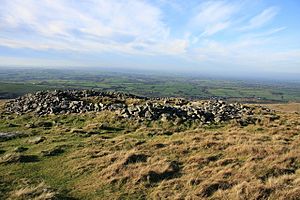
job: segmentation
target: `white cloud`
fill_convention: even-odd
[[[276,34],[287,29],[284,27],[265,29],[266,25],[273,20],[279,11],[279,7],[270,7],[248,20],[249,16],[253,16],[250,9],[236,1],[201,1],[198,6],[190,2],[163,0],[150,1],[142,0],[88,0],[84,1],[64,0],[2,0],[0,8],[0,45],[12,48],[29,48],[39,51],[44,51],[52,49],[62,52],[78,52],[87,55],[98,55],[108,52],[137,56],[152,55],[166,56],[170,55],[183,58],[187,61],[193,61],[200,65],[206,62],[213,63],[217,65],[227,64],[242,65],[254,65],[258,66],[269,65],[276,65],[276,62],[295,61],[299,55],[299,51],[284,51],[280,48],[286,43],[276,40]],[[2,56],[1,60],[5,63],[13,63],[13,56],[6,60]],[[226,30],[226,36],[214,35]],[[26,58],[17,59],[19,65]],[[42,59],[37,59],[35,63],[42,63]],[[275,43],[280,47],[274,50]],[[170,14],[167,9],[174,9]],[[175,10],[179,14],[174,17]],[[174,18],[166,20],[167,16]],[[158,5],[152,2],[161,2]],[[89,64],[88,58],[85,63]]]
[[[45,59],[21,57],[7,56],[0,56],[0,63],[2,63],[2,66],[13,66],[20,67],[18,66],[37,67],[47,67],[51,66],[52,67],[71,66],[85,66],[85,64],[83,63],[79,63],[75,61],[70,61],[63,59]]]
[[[69,50],[83,51],[87,50],[94,51],[117,51],[131,53],[143,53],[150,54],[158,52],[160,53],[173,54],[184,51],[185,45],[180,45],[176,48],[170,48],[164,52],[160,49],[154,49],[161,44],[178,43],[178,39],[170,37],[169,29],[164,23],[162,19],[162,13],[160,9],[144,1],[134,0],[129,1],[121,0],[113,0],[109,1],[103,0],[93,0],[76,2],[68,0],[43,0],[39,1],[29,0],[4,0],[0,15],[0,36],[1,44],[11,47],[24,47],[36,49],[53,49],[60,50],[64,49]],[[130,48],[138,45],[143,45],[143,51]],[[1,34],[7,32],[14,32],[17,34],[12,36]],[[24,35],[25,30],[29,35]]]
[[[286,30],[286,27],[281,27],[277,28],[273,28],[269,30],[257,33],[252,33],[246,34],[242,37],[252,37],[250,38],[259,37],[266,37],[271,36],[275,34],[283,31]]]
[[[207,27],[204,31],[200,36],[209,36],[214,34],[225,29],[230,26],[230,24],[227,20],[227,22],[223,22],[217,23]]]
[[[200,43],[200,47],[194,49],[191,53],[192,59],[202,62],[209,62],[218,66],[228,66],[251,67],[254,71],[262,68],[269,70],[280,69],[283,65],[290,65],[289,67],[295,66],[300,63],[294,62],[297,60],[297,56],[299,56],[300,51],[296,49],[292,50],[279,50],[273,47],[279,41],[275,34],[286,29],[283,27],[269,30],[255,34],[244,35],[235,40],[230,42],[222,41],[223,42],[210,39],[205,40]],[[275,49],[269,49],[270,46]]]
[[[197,12],[194,17],[190,20],[189,25],[190,28],[203,32],[199,35],[204,36],[209,36],[221,31],[229,27],[231,23],[231,17],[237,12],[238,8],[238,6],[234,4],[230,4],[223,1],[210,1],[200,4],[199,6],[196,10]]]
[[[270,21],[278,14],[279,10],[277,7],[270,7],[264,10],[259,14],[250,19],[249,24],[239,29],[243,31],[248,30],[259,28],[266,24]]]
[[[199,63],[210,63],[210,65],[221,66],[244,66],[257,68],[269,66],[275,66],[279,67],[278,58],[283,57],[281,49],[271,49],[278,44],[278,39],[275,35],[280,32],[285,30],[287,27],[272,28],[268,30],[258,29],[264,27],[269,22],[278,14],[279,8],[277,7],[270,7],[264,10],[259,14],[253,17],[245,24],[245,18],[249,13],[246,14],[247,6],[242,6],[231,2],[221,1],[209,1],[201,4],[198,9],[199,12],[190,21],[189,26],[197,28],[201,31],[200,35],[195,36],[195,31],[191,34],[188,35],[194,48],[190,48],[188,56],[192,60]],[[227,29],[231,34],[235,32],[234,36],[228,40],[218,40],[216,35],[213,40],[211,36],[224,30]],[[288,52],[284,58],[288,61],[295,59],[295,53]],[[237,29],[247,31],[247,33],[236,32]],[[240,17],[239,19],[235,19],[236,15]],[[250,31],[255,28],[255,32]],[[279,56],[276,58],[273,56]]]

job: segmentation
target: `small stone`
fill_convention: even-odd
[[[14,150],[14,152],[23,152],[27,150],[28,150],[28,148],[20,146],[21,147],[16,147]]]
[[[46,137],[42,136],[37,136],[37,137],[30,139],[28,142],[32,144],[38,144],[45,141],[46,139]]]
[[[64,149],[61,147],[55,147],[55,148],[48,150],[41,151],[42,155],[45,156],[55,156],[60,154],[64,152]]]
[[[26,124],[25,127],[28,128],[35,128],[36,126],[34,124],[30,123],[28,124]]]

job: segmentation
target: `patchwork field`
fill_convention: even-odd
[[[150,97],[182,97],[190,99],[209,99],[213,98],[224,99],[228,101],[235,101],[251,103],[265,103],[300,102],[300,83],[296,81],[280,81],[245,80],[214,78],[199,76],[168,74],[163,75],[153,73],[121,72],[89,70],[83,71],[78,70],[48,69],[0,69],[0,98],[5,99],[14,98],[27,93],[41,90],[68,89],[92,89],[104,91],[115,91]]]

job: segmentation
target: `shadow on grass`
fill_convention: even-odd
[[[24,163],[34,162],[38,162],[39,161],[38,156],[34,155],[21,155],[19,159],[19,162]]]
[[[22,155],[18,153],[11,153],[13,154],[8,154],[2,157],[1,161],[0,162],[0,163],[4,164],[17,163],[26,163],[35,162],[39,161],[38,156],[34,155]]]

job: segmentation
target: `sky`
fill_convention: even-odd
[[[93,67],[147,69],[170,71],[201,72],[228,74],[239,73],[250,73],[254,74],[267,73],[281,73],[300,74],[300,0],[209,0],[78,0],[1,0],[0,11],[0,66],[70,67],[79,68]]]

